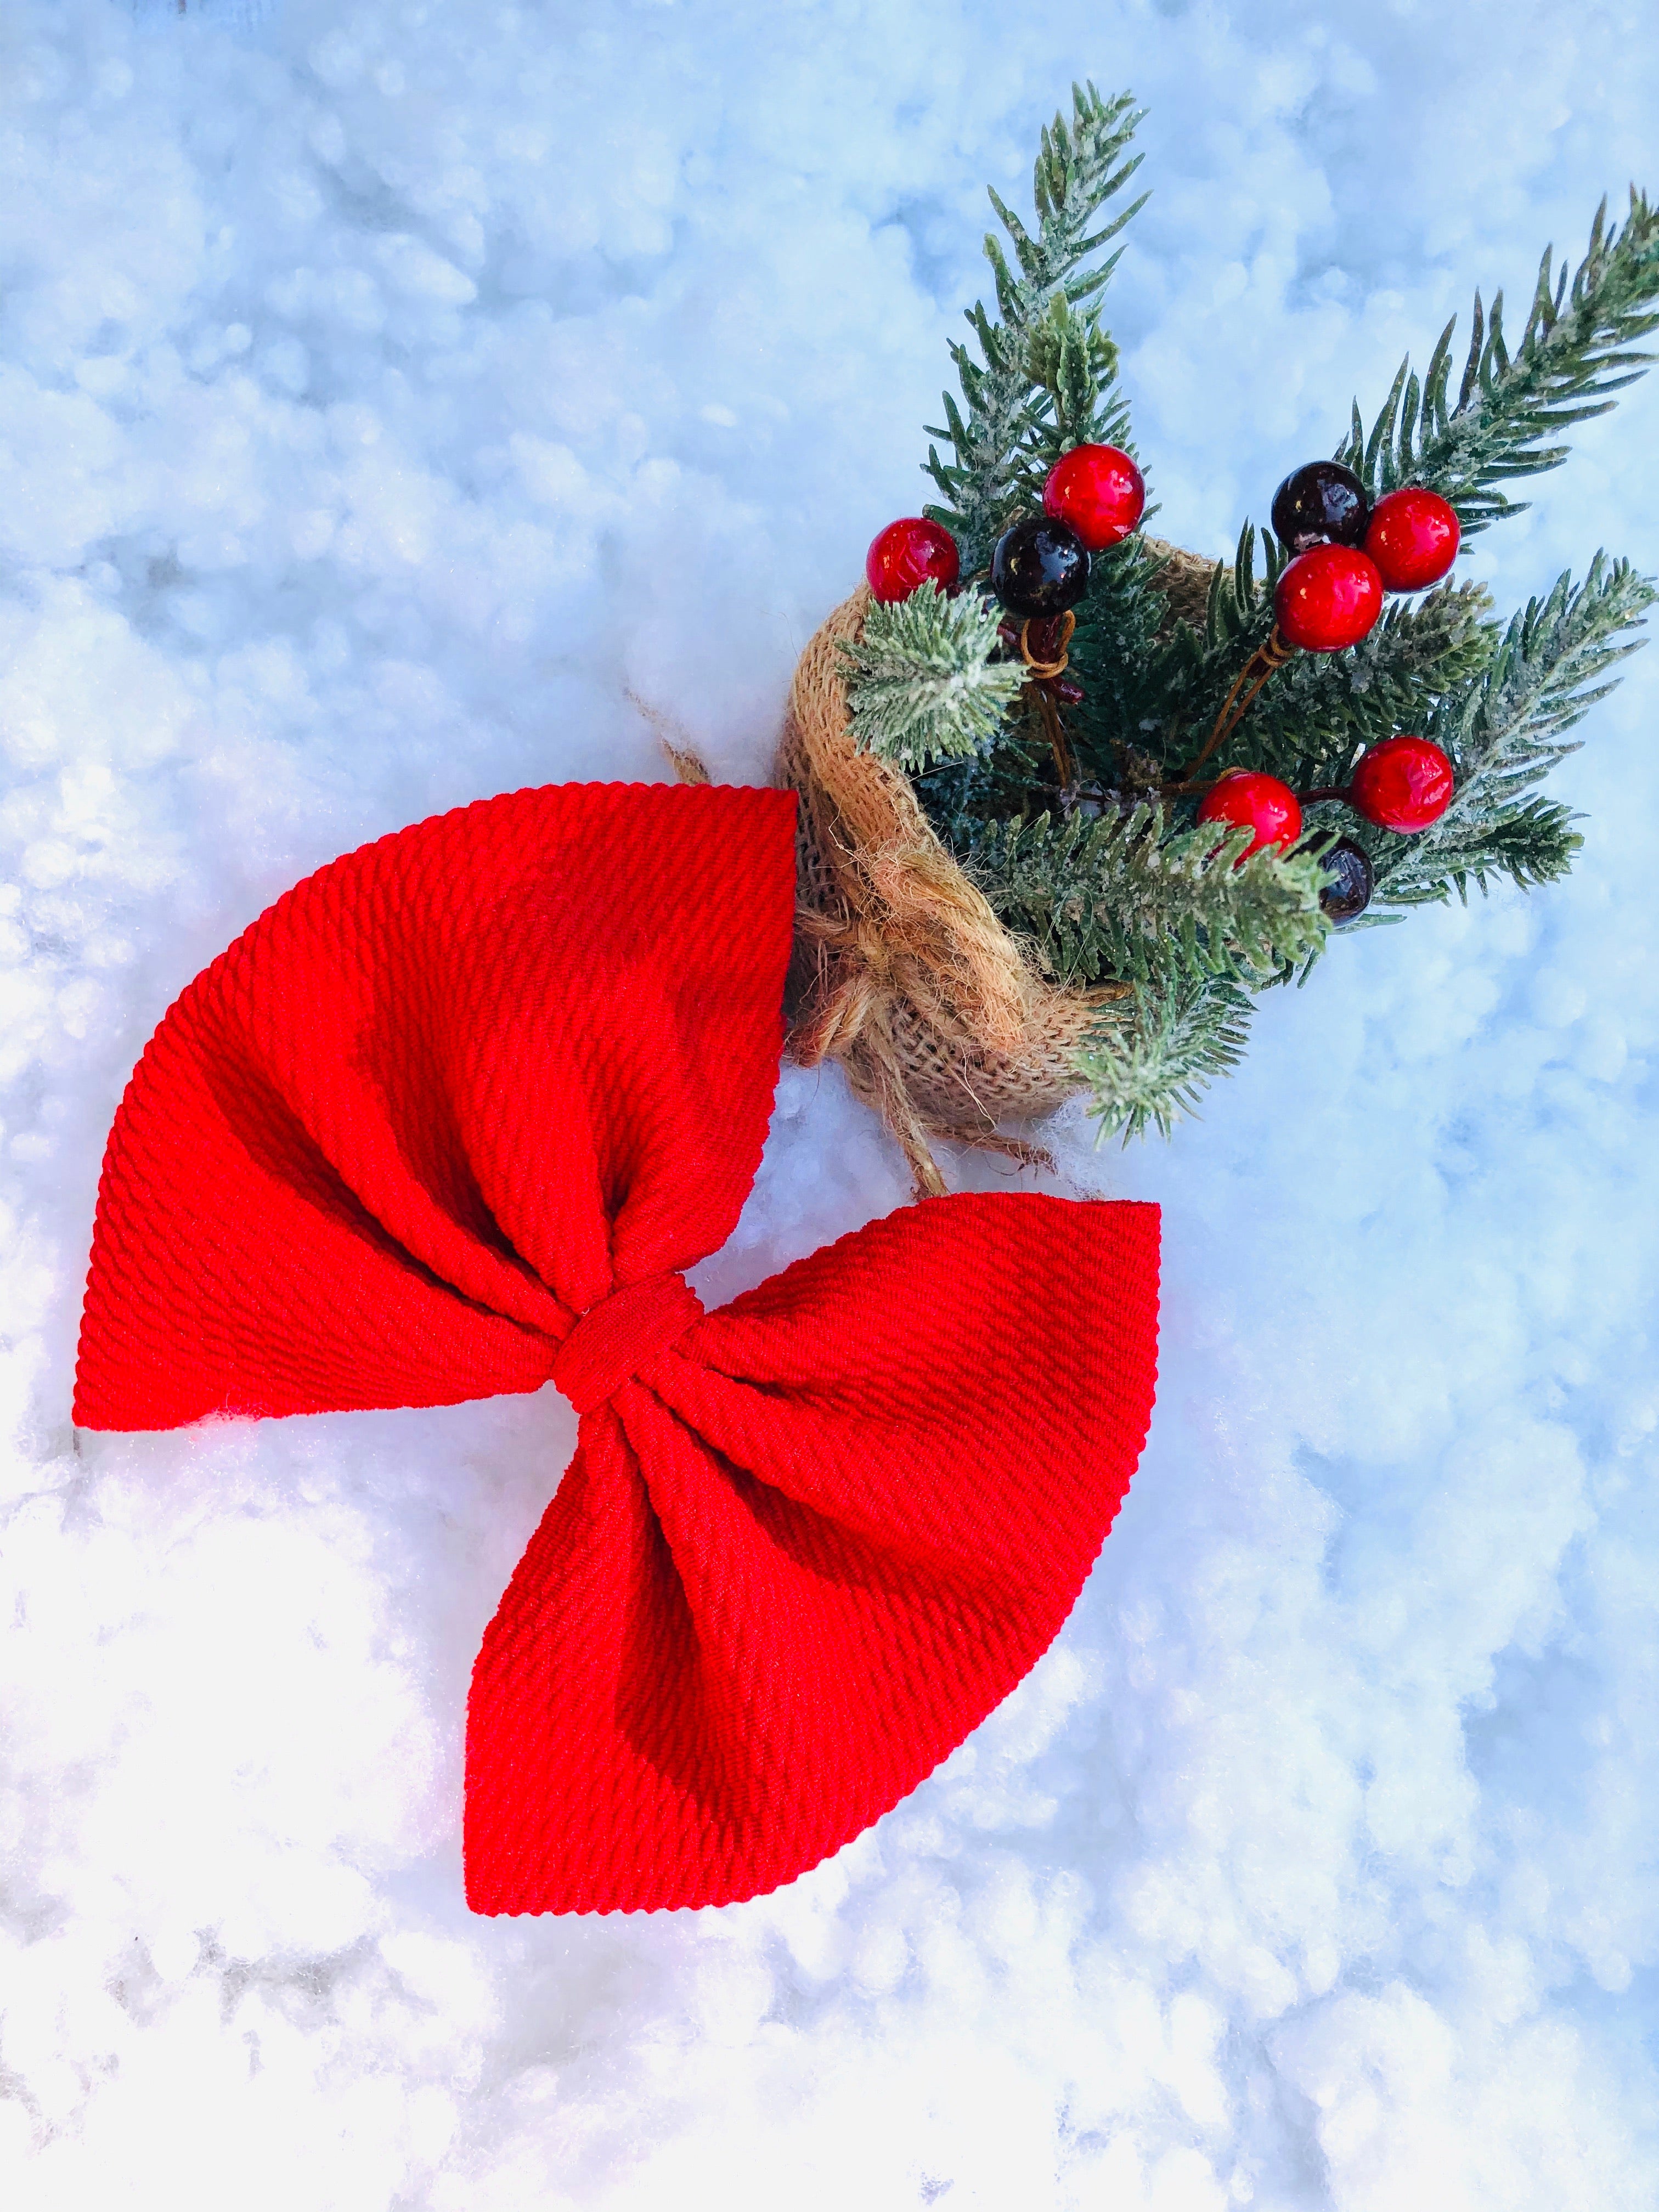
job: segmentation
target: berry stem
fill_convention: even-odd
[[[1293,657],[1297,649],[1285,641],[1275,623],[1267,641],[1254,653],[1241,669],[1222,707],[1211,733],[1199,754],[1188,764],[1177,781],[1164,787],[1169,795],[1184,795],[1202,787],[1193,780],[1235,727],[1271,678]]]
[[[1076,615],[1068,610],[1057,617],[1028,618],[1020,623],[1017,647],[1023,662],[1037,679],[1054,678],[1065,673],[1069,665],[1069,645],[1076,628]],[[1033,651],[1030,635],[1036,619],[1054,633],[1055,654],[1045,659]]]
[[[1028,687],[1034,698],[1039,720],[1049,743],[1061,792],[1070,789],[1076,781],[1077,769],[1056,704],[1043,682],[1034,681]]]

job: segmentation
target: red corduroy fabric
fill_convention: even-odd
[[[731,1902],[777,1887],[838,1848],[913,1788],[1014,1686],[1059,1631],[1110,1524],[1143,1444],[1155,1384],[1157,1209],[1010,1194],[927,1200],[846,1237],[710,1315],[681,1275],[729,1236],[758,1164],[777,1070],[794,886],[793,798],[736,788],[562,787],[491,799],[405,830],[331,864],[283,898],[179,997],[135,1071],[107,1146],[83,1317],[75,1418],[91,1429],[166,1428],[205,1417],[428,1405],[557,1382],[581,1413],[576,1454],[485,1635],[469,1698],[465,1821],[467,1896],[478,1911],[608,1911]]]

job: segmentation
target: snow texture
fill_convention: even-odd
[[[1480,282],[1523,295],[1546,239],[1577,252],[1600,193],[1658,178],[1659,38],[1641,0],[999,5],[982,0],[554,0],[544,6],[9,0],[0,15],[0,1328],[4,1328],[0,1783],[0,2199],[23,2212],[104,2205],[189,2212],[522,2212],[522,2207],[1335,2212],[1600,2212],[1659,2197],[1659,1581],[1655,907],[1659,657],[1644,655],[1559,781],[1589,832],[1571,883],[1364,934],[1263,1009],[1249,1066],[1172,1144],[1096,1155],[1079,1118],[1061,1129],[1063,1183],[1160,1199],[1168,1261],[1160,1407],[1132,1498],[1066,1632],[1032,1678],[917,1795],[833,1862],[770,1900],[691,1916],[490,1923],[463,1909],[458,1845],[463,1698],[478,1635],[572,1446],[574,1418],[557,1397],[75,1443],[68,1419],[75,1330],[101,1144],[129,1068],[172,995],[283,887],[336,853],[438,809],[534,781],[665,774],[653,715],[670,715],[727,779],[763,779],[792,660],[890,515],[908,511],[958,310],[981,289],[985,181],[1022,200],[1036,129],[1080,74],[1144,98],[1151,202],[1114,285],[1112,313],[1164,532],[1215,552]],[[836,1075],[787,1074],[755,1198],[703,1285],[723,1295],[904,1197],[896,1152]],[[1659,382],[1640,387],[1469,564],[1511,605],[1605,543],[1658,568]]]

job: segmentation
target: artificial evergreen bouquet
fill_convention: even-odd
[[[1622,226],[1598,216],[1571,281],[1546,250],[1522,336],[1510,349],[1501,297],[1480,298],[1454,396],[1454,318],[1419,373],[1404,362],[1368,429],[1358,405],[1335,457],[1294,467],[1272,500],[1270,532],[1244,523],[1231,562],[1206,562],[1145,532],[1146,491],[1101,301],[1140,198],[1121,205],[1139,113],[1087,86],[1042,136],[1034,173],[1035,229],[991,193],[1011,249],[988,235],[997,312],[975,303],[926,465],[939,500],[876,537],[862,586],[819,629],[797,669],[781,767],[800,795],[800,890],[790,1048],[805,1064],[836,1056],[899,1136],[921,1190],[943,1188],[930,1145],[938,1137],[1032,1153],[999,1123],[1044,1112],[1086,1086],[1103,1134],[1164,1130],[1242,1055],[1255,993],[1305,975],[1334,931],[1400,919],[1404,909],[1504,880],[1531,887],[1563,876],[1581,842],[1568,810],[1540,790],[1656,597],[1653,583],[1605,554],[1505,621],[1455,563],[1467,540],[1519,507],[1504,487],[1564,460],[1563,429],[1605,410],[1648,361],[1634,346],[1659,323],[1659,216],[1634,189]]]

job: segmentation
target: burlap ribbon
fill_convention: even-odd
[[[1121,985],[1079,991],[1050,985],[933,830],[903,773],[855,745],[848,708],[842,645],[858,637],[872,598],[863,586],[823,623],[802,654],[794,675],[778,769],[799,795],[797,939],[791,974],[789,1055],[804,1066],[838,1059],[855,1091],[884,1115],[903,1149],[919,1192],[936,1194],[945,1188],[931,1147],[936,1139],[996,1149],[1023,1161],[1044,1158],[1040,1148],[998,1127],[1005,1119],[1027,1120],[1050,1111],[1081,1086],[1074,1056]]]

